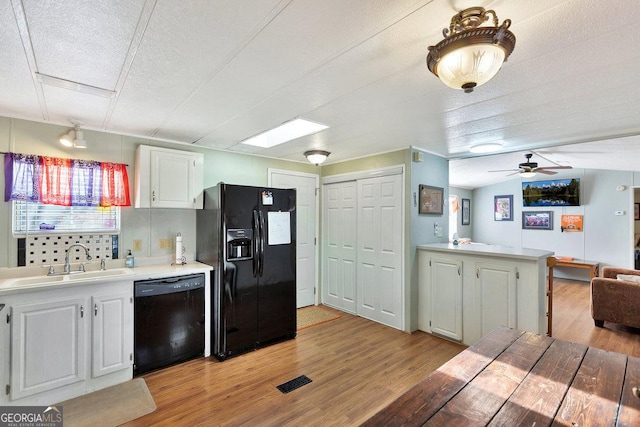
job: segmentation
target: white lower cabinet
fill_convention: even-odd
[[[419,247],[418,256],[419,281],[418,296],[418,329],[471,345],[495,328],[501,325],[542,334],[546,333],[546,256],[515,257],[495,256],[486,253],[476,254],[453,250],[427,251]]]
[[[6,392],[0,403],[23,405],[52,404],[132,379],[133,330],[133,282],[114,282],[95,285],[83,285],[61,289],[27,293],[9,296],[3,301],[10,309],[4,333],[0,335],[10,354],[9,369],[2,369],[6,382]]]
[[[131,293],[129,291],[105,295],[92,296],[92,377],[97,377],[109,374],[113,372],[129,368],[132,364],[133,338],[132,334],[133,316]]]
[[[463,340],[462,329],[462,261],[435,257],[430,259],[430,269],[429,273],[431,286],[431,312],[430,329],[432,333],[435,333],[460,342]]]
[[[518,274],[517,267],[507,262],[500,263],[475,263],[476,278],[475,282],[477,311],[479,316],[480,336],[484,336],[498,326],[506,326],[517,329],[516,307],[517,303],[516,297],[516,278]]]
[[[85,323],[81,317],[81,313],[84,309],[85,300],[81,298],[74,298],[65,300],[18,305],[11,307],[11,378],[10,397],[14,400],[84,380],[86,375],[84,366],[85,338],[84,327]]]

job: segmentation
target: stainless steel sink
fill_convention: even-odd
[[[89,282],[104,280],[112,278],[129,276],[135,274],[130,268],[117,268],[114,269],[98,271],[94,271],[52,276],[33,276],[9,279],[4,280],[0,280],[0,289],[13,289],[23,287],[37,287],[62,284],[66,283]]]

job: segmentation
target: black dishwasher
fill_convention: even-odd
[[[205,278],[204,273],[170,278],[139,281],[134,281],[134,375],[138,375],[200,356],[204,354],[205,336]]]

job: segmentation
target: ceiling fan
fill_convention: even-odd
[[[540,157],[554,164],[556,166],[538,167],[538,162],[532,162],[531,159],[533,155],[532,153],[525,154],[526,161],[519,164],[517,169],[493,170],[488,172],[514,172],[511,175],[518,173],[523,177],[531,177],[538,173],[549,175],[558,174],[555,170],[568,169],[572,169],[572,166],[563,166],[556,163],[536,153]]]

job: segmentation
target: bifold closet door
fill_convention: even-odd
[[[356,278],[357,210],[357,186],[356,181],[349,181],[323,185],[322,195],[323,199],[323,258],[322,290],[324,303],[351,313],[356,313]]]
[[[395,328],[402,329],[403,325],[402,296],[402,244],[403,238],[402,215],[402,175],[390,175],[358,180],[357,193],[358,197],[357,278],[357,314]]]

